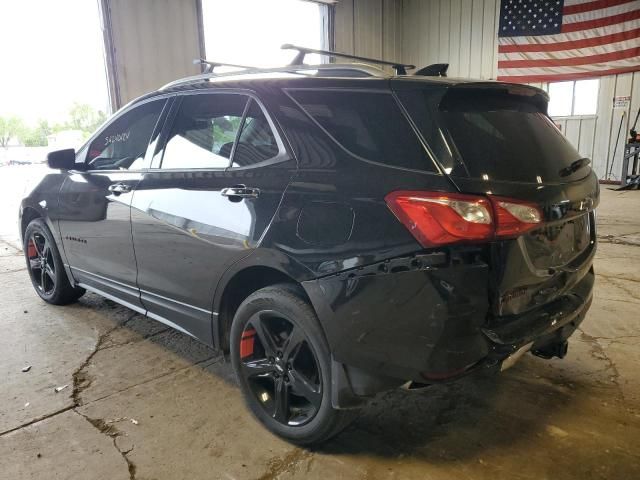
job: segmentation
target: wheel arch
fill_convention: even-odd
[[[26,230],[29,224],[35,219],[39,218],[43,220],[51,233],[62,260],[66,273],[70,283],[75,287],[75,280],[69,267],[68,262],[62,241],[62,236],[57,224],[57,220],[52,219],[44,207],[28,199],[23,200],[19,214],[19,230],[21,247],[23,244]]]
[[[46,209],[34,202],[24,200],[21,206],[19,217],[19,230],[21,241],[24,240],[24,234],[30,222],[37,218],[42,218],[45,223],[54,236],[54,240],[58,243],[60,234],[57,227],[57,223],[51,218]]]
[[[214,296],[213,311],[218,313],[214,316],[212,328],[214,346],[225,351],[229,349],[229,335],[230,327],[236,312],[242,301],[254,292],[262,288],[280,283],[287,283],[296,287],[302,297],[312,304],[301,283],[311,277],[311,272],[287,256],[282,253],[264,249],[258,249],[225,273],[219,283]]]
[[[298,287],[301,293],[306,297],[304,290],[296,280],[282,271],[269,266],[251,266],[239,271],[227,282],[221,295],[218,307],[217,325],[214,325],[214,342],[218,348],[228,351],[229,347],[229,334],[232,321],[239,306],[249,295],[262,288],[277,284],[286,283]]]
[[[37,218],[43,218],[43,214],[36,209],[30,206],[27,206],[23,208],[20,221],[20,237],[24,242],[24,236],[26,229],[30,222]]]

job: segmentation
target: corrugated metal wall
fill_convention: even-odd
[[[403,61],[422,66],[435,63],[450,63],[449,76],[455,76],[488,79],[497,77],[497,24],[499,9],[499,0],[402,0],[402,17],[401,24]]]
[[[106,23],[105,27],[111,31],[105,34],[111,38],[112,76],[117,89],[112,88],[112,102],[114,109],[147,92],[154,90],[167,83],[178,78],[199,73],[199,67],[193,65],[192,60],[200,56],[200,45],[198,25],[198,5],[196,0],[101,0],[101,6]]]
[[[395,0],[342,0],[335,6],[334,37],[336,51],[394,61],[400,60],[402,51],[400,29],[402,2]]]
[[[335,41],[337,51],[353,52],[357,54],[400,58],[405,62],[423,66],[434,63],[450,63],[449,76],[495,79],[497,75],[497,32],[500,1],[495,0],[342,0],[336,8],[335,23]],[[604,179],[607,162],[614,162],[612,173],[616,179],[620,176],[622,150],[629,129],[640,104],[640,72],[601,78],[599,95],[598,110],[596,116],[560,118],[556,119],[565,134],[584,156],[592,158],[594,167],[600,177]],[[613,109],[613,97],[631,95],[632,99],[630,107],[625,110]],[[619,140],[616,139],[623,110],[625,115]],[[618,145],[615,160],[613,156],[616,141]],[[545,89],[546,85],[537,84]]]

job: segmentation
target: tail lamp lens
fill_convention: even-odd
[[[505,237],[516,236],[534,228],[542,222],[542,213],[536,206],[524,203],[515,203],[511,200],[507,200],[496,197],[492,198],[494,205],[497,219],[496,234],[499,237]]]
[[[519,235],[538,226],[542,220],[542,214],[536,206],[516,200],[499,197],[486,197],[473,195],[416,191],[399,191],[388,194],[385,198],[386,203],[398,219],[404,224],[424,248],[459,243],[486,241],[496,238],[505,238]]]
[[[459,242],[488,240],[493,237],[494,231],[491,212],[492,208],[488,199],[480,197],[458,194],[447,194],[423,192],[407,192],[401,191],[388,194],[385,199],[390,209],[424,247],[437,246]]]

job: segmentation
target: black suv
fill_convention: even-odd
[[[249,408],[270,430],[300,445],[320,442],[339,432],[368,397],[404,384],[448,382],[474,372],[505,369],[527,351],[546,358],[565,356],[567,340],[581,322],[591,302],[594,274],[592,265],[596,244],[594,212],[600,194],[596,175],[547,116],[547,93],[530,86],[410,75],[390,75],[369,66],[327,65],[221,75],[205,74],[178,81],[122,107],[82,148],[49,154],[50,173],[21,204],[20,225],[29,272],[37,293],[50,304],[72,303],[88,289],[167,324],[215,348],[228,351]]]

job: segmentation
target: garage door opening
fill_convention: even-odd
[[[235,0],[231,2],[224,0],[202,0],[203,14],[204,40],[207,59],[216,61],[260,67],[275,67],[285,65],[291,61],[295,53],[291,51],[280,50],[281,44],[290,43],[318,49],[328,49],[328,7],[314,2],[299,0]],[[306,63],[322,63],[319,55],[308,55]]]

